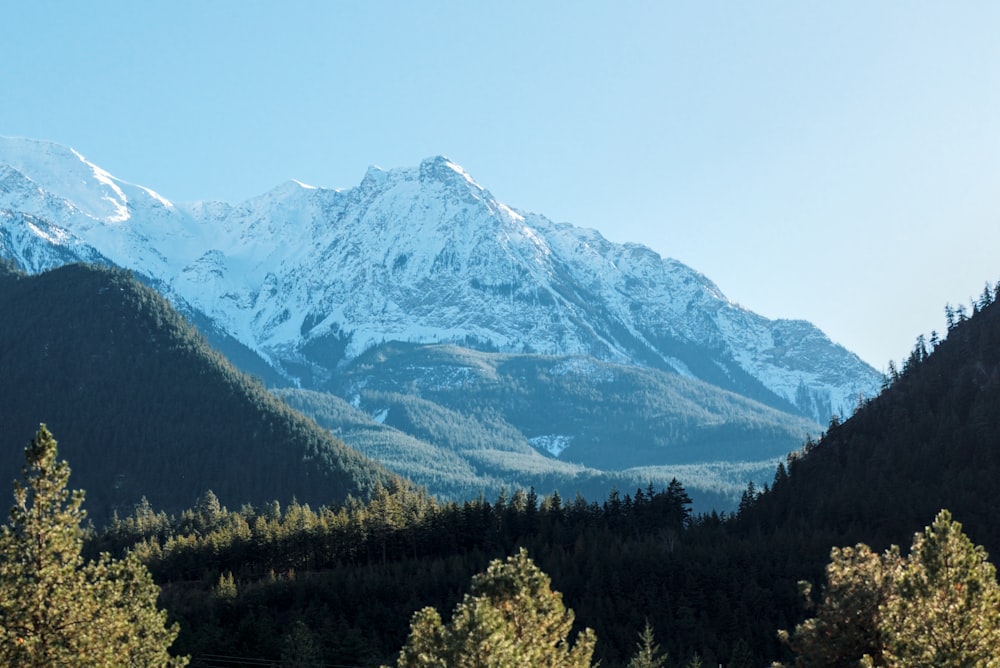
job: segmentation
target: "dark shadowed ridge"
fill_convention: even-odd
[[[773,491],[762,496],[747,514],[746,521],[766,530],[793,533],[801,531],[826,536],[828,545],[851,545],[860,540],[880,549],[891,543],[907,545],[914,530],[929,523],[941,508],[949,509],[975,543],[983,545],[993,555],[1000,554],[1000,524],[996,520],[996,488],[1000,475],[1000,306],[997,292],[986,289],[969,316],[949,314],[949,330],[944,341],[919,339],[912,353],[880,396],[868,402],[842,424],[833,424],[817,445],[807,446],[808,453],[790,462],[788,478],[776,479]]]
[[[60,456],[72,465],[71,487],[85,489],[90,517],[99,524],[116,511],[128,511],[145,495],[155,508],[174,511],[189,507],[209,489],[226,505],[261,504],[275,499],[320,505],[342,501],[350,495],[366,497],[377,484],[393,476],[269,394],[260,384],[228,363],[157,293],[139,283],[126,271],[71,264],[30,278],[6,266],[0,267],[0,452],[0,486],[18,476],[25,446],[40,423],[46,423],[60,443]]]

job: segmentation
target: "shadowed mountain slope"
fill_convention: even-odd
[[[385,469],[351,449],[269,394],[255,380],[236,370],[169,306],[159,294],[135,281],[127,272],[72,264],[30,278],[5,268],[0,273],[0,431],[5,439],[0,452],[0,481],[17,478],[24,446],[40,423],[45,423],[60,441],[60,455],[72,464],[72,486],[86,489],[88,512],[98,523],[114,510],[129,509],[145,495],[155,507],[171,511],[188,507],[207,490],[213,490],[223,503],[234,505],[292,499],[317,504],[343,500],[347,495],[366,496],[376,484],[392,476]]]
[[[796,531],[808,527],[811,532],[829,533],[832,544],[850,545],[859,539],[878,547],[889,543],[906,544],[913,529],[927,524],[941,508],[947,508],[962,522],[971,538],[995,554],[1000,550],[1000,524],[996,520],[995,488],[1000,476],[1000,309],[995,292],[988,288],[976,303],[971,318],[951,316],[946,340],[926,343],[922,336],[890,387],[842,424],[833,424],[818,445],[807,447],[807,454],[791,461],[788,477],[777,480],[772,491],[756,503],[746,519],[778,531]]]

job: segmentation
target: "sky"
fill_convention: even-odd
[[[447,155],[501,201],[515,208],[599,231],[611,241],[642,243],[705,274],[733,301],[768,318],[806,319],[879,370],[908,356],[918,335],[944,331],[944,305],[966,304],[1000,276],[1000,2],[810,2],[655,2],[375,0],[337,1],[38,1],[5,6],[0,47],[0,135],[29,137],[67,144],[118,178],[154,189],[172,201],[217,200],[239,203],[292,178],[317,186],[347,188],[359,184],[368,166],[409,167],[432,155]]]

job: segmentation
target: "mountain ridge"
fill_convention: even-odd
[[[154,290],[140,283],[124,270],[73,264],[28,277],[0,267],[0,378],[0,424],[7,439],[0,451],[0,478],[13,479],[23,460],[21,448],[43,421],[61,443],[60,451],[72,464],[75,482],[87,491],[90,516],[98,522],[107,521],[115,511],[127,513],[143,497],[170,512],[179,511],[210,490],[231,507],[296,499],[317,505],[343,501],[350,495],[365,498],[380,484],[387,484],[396,477],[285,405],[205,343],[203,337]]]
[[[881,379],[877,372],[804,321],[768,320],[728,300],[709,278],[642,245],[612,243],[596,232],[516,210],[498,201],[459,166],[441,155],[422,161],[417,168],[370,169],[357,187],[339,190],[310,187],[292,180],[241,204],[210,203],[175,204],[147,188],[119,180],[70,149],[31,140],[0,140],[0,244],[0,252],[33,273],[74,259],[99,259],[137,271],[176,303],[187,305],[269,362],[293,384],[325,390],[337,367],[385,340],[460,344],[486,350],[593,356],[607,361],[651,366],[698,378],[824,423],[833,414],[848,414],[860,395],[874,395]],[[85,176],[85,192],[60,180],[65,173]]]

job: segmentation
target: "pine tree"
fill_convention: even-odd
[[[947,510],[941,510],[931,526],[915,536],[909,557],[897,577],[896,594],[885,607],[882,629],[887,638],[887,665],[912,668],[963,668],[969,666],[984,668],[1000,668],[1000,594],[994,566],[988,562],[985,550],[973,544]]]
[[[438,611],[429,607],[417,612],[412,620],[410,635],[398,658],[397,668],[520,668],[524,666],[544,666],[552,668],[589,668],[596,639],[590,628],[579,635],[573,647],[567,638],[574,620],[573,612],[563,605],[561,594],[551,590],[549,577],[537,567],[523,548],[505,561],[494,560],[484,573],[474,576],[470,592],[456,608],[449,623],[444,625]]]
[[[640,639],[637,645],[637,649],[636,653],[629,662],[627,668],[662,668],[666,663],[668,657],[665,653],[661,653],[660,647],[655,641],[653,630],[647,619],[644,629],[640,634]]]
[[[727,668],[753,668],[758,665],[748,644],[744,638],[741,638],[735,643]]]
[[[947,510],[941,510],[931,526],[915,536],[909,555],[903,560],[896,545],[879,557],[865,545],[833,550],[826,570],[827,582],[817,616],[798,625],[791,635],[785,631],[778,633],[796,653],[796,668],[846,666],[882,666],[890,668],[1000,668],[1000,593],[995,570],[982,547],[974,546]],[[804,582],[804,590],[808,595],[809,585]]]
[[[864,656],[873,657],[876,666],[880,664],[883,645],[880,634],[881,623],[880,610],[892,593],[892,581],[886,575],[885,564],[898,562],[898,550],[891,550],[881,557],[873,552],[863,543],[851,548],[832,548],[830,562],[826,568],[826,584],[822,600],[817,609],[817,615],[797,626],[792,634],[783,631],[779,634],[797,655],[795,666],[800,668],[856,665]],[[812,584],[801,581],[800,588],[808,602]]]
[[[297,620],[283,639],[283,646],[281,657],[280,668],[313,668],[321,665],[322,657],[313,633],[303,621]]]
[[[97,560],[85,563],[82,557],[83,533],[80,523],[84,518],[82,491],[69,492],[66,487],[70,472],[67,462],[57,460],[57,443],[43,424],[25,451],[24,481],[13,484],[15,501],[8,524],[0,528],[0,665],[31,667],[56,666],[184,666],[187,659],[171,658],[166,650],[177,635],[177,626],[166,627],[166,614],[155,607],[159,591],[148,571],[134,555],[118,561],[103,553]]]

